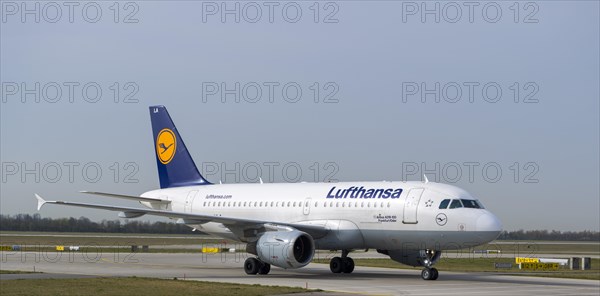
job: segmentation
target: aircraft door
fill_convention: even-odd
[[[403,223],[406,224],[418,224],[417,215],[418,207],[422,194],[425,190],[422,188],[414,188],[409,191],[404,204]]]
[[[311,198],[309,197],[310,198],[306,198],[304,202],[303,209],[303,213],[304,215],[308,215],[310,212],[310,208]]]
[[[190,191],[187,196],[185,201],[184,212],[190,213],[192,210],[192,205],[198,191],[196,190],[192,190],[194,191]]]

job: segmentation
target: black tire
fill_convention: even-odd
[[[245,274],[254,275],[258,273],[261,266],[261,262],[255,258],[249,258],[245,260],[244,267],[244,271],[247,273]]]
[[[269,273],[271,269],[271,268],[270,264],[264,263],[262,263],[262,265],[259,269],[258,274],[265,275]]]
[[[338,257],[335,257],[331,259],[330,264],[330,268],[331,272],[336,273],[341,273],[343,270],[344,269],[344,265],[342,261],[342,258]]]
[[[343,268],[343,273],[351,273],[354,271],[355,265],[355,264],[352,258],[348,257],[344,258],[342,258]]]
[[[433,274],[432,278],[430,279],[433,280],[437,280],[439,276],[439,273],[437,269],[435,268],[431,268],[431,270]]]
[[[431,280],[433,275],[433,273],[431,269],[430,268],[426,268],[422,270],[421,276],[423,280]]]

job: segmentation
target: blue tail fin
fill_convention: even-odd
[[[207,185],[212,184],[201,176],[183,141],[165,107],[163,106],[150,106],[150,114],[153,133],[155,152],[161,188],[197,185]]]

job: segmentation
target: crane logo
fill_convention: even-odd
[[[171,129],[166,128],[161,130],[158,134],[156,141],[156,150],[158,158],[162,164],[168,164],[173,158],[175,154],[176,150],[176,137],[174,133]]]
[[[444,226],[447,222],[447,216],[445,214],[441,213],[437,215],[435,219],[437,224],[441,226]]]

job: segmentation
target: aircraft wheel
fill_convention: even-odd
[[[344,268],[344,265],[341,257],[335,257],[331,259],[330,264],[330,270],[334,273],[340,273],[342,272]]]
[[[349,257],[345,257],[347,258],[342,258],[343,268],[343,272],[346,273],[352,273],[355,267],[355,265],[353,259]]]
[[[432,278],[430,279],[433,280],[437,280],[439,276],[439,273],[437,269],[435,268],[431,268],[431,270],[433,274]]]
[[[254,258],[249,258],[245,260],[244,266],[244,270],[247,274],[252,275],[254,275],[258,273],[261,266],[261,263],[258,259]]]
[[[422,271],[421,275],[422,279],[427,280],[432,280],[433,278],[434,273],[432,269],[430,268],[424,268]]]
[[[270,264],[264,263],[263,263],[261,267],[259,269],[258,274],[265,275],[269,273],[271,268]]]

